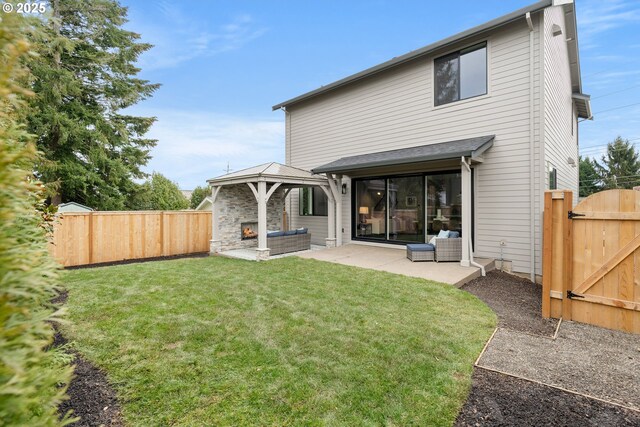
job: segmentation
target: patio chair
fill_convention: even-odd
[[[460,261],[462,258],[462,239],[457,231],[450,231],[448,238],[436,238],[435,251],[435,262]],[[428,236],[429,241],[434,236]]]

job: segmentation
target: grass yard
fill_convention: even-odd
[[[144,263],[69,271],[64,276],[71,322],[64,332],[82,354],[105,370],[121,401],[125,420],[131,425],[437,425],[451,425],[468,393],[473,363],[497,322],[492,311],[473,295],[446,285],[393,274],[291,257],[260,263],[215,257]]]

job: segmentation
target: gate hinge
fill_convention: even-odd
[[[567,297],[568,299],[579,298],[584,298],[584,296],[579,294],[574,293],[570,290],[567,290]]]
[[[568,219],[572,219],[576,217],[583,217],[587,215],[583,214],[579,214],[572,211],[568,211]]]

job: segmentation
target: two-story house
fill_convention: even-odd
[[[274,110],[284,110],[286,121],[286,164],[326,175],[339,184],[342,199],[330,204],[319,186],[292,191],[287,201],[293,227],[308,227],[318,245],[327,238],[328,206],[337,206],[338,243],[365,242],[373,244],[404,244],[422,241],[442,229],[459,230],[464,238],[463,266],[471,255],[501,259],[516,272],[541,275],[542,215],[544,190],[559,188],[578,191],[578,118],[591,118],[589,96],[582,93],[575,8],[572,0],[544,0],[273,106]]]

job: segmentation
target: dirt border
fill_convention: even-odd
[[[139,263],[143,263],[157,261],[162,261],[193,258],[205,258],[211,255],[209,252],[197,252],[199,253],[184,254],[167,256],[144,258],[126,260],[98,263],[64,267],[65,270],[74,270],[90,268],[104,267]]]
[[[68,351],[73,357],[74,372],[67,390],[68,399],[59,404],[58,411],[61,418],[70,411],[72,418],[81,418],[71,425],[78,427],[103,426],[121,427],[125,425],[115,391],[108,381],[105,373],[78,353],[74,351]],[[56,323],[52,324],[55,331],[52,347],[60,347],[69,343],[60,331]],[[62,290],[57,297],[52,300],[53,304],[62,305],[66,302],[68,295],[67,290]]]

